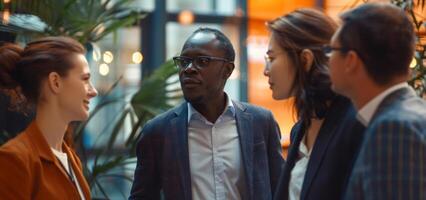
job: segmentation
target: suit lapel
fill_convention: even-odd
[[[315,142],[314,149],[313,148],[311,152],[312,152],[306,172],[303,184],[301,195],[301,200],[305,199],[306,195],[309,191],[309,189],[312,183],[312,181],[315,177],[317,172],[321,165],[326,151],[329,143],[333,135],[334,134],[330,134],[335,130],[331,130],[327,127],[328,131],[319,131],[325,133],[319,133]],[[326,127],[322,128],[320,129],[326,129]]]
[[[301,123],[299,122],[294,125],[291,131],[295,134],[293,139],[292,139],[287,158],[280,180],[279,187],[277,191],[283,190],[279,194],[276,199],[280,198],[283,199],[288,199],[288,189],[289,183],[291,176],[291,172],[299,156],[299,146],[304,134],[301,130]]]
[[[235,109],[237,128],[240,143],[244,169],[247,189],[249,200],[253,195],[253,134],[252,129],[253,131],[252,125],[253,123],[251,114],[246,112],[246,107],[238,102],[233,101]]]
[[[73,194],[79,195],[77,187],[70,179],[68,174],[65,170],[60,161],[56,157],[53,153],[44,137],[35,122],[32,122],[27,129],[30,138],[34,148],[36,149],[40,157],[43,162],[47,162],[56,166],[56,167],[63,175],[64,180],[67,180],[62,184],[67,184],[66,188],[74,188],[74,192],[73,190],[72,193],[68,193],[68,195]],[[68,146],[63,142],[63,150],[67,155],[69,159],[68,161],[71,162],[72,169],[76,176],[76,177],[86,199],[90,199],[90,195],[89,190],[87,183],[84,179],[83,175],[77,170],[76,162]]]
[[[178,161],[179,171],[181,175],[181,183],[180,183],[183,187],[185,199],[190,200],[192,197],[191,182],[189,161],[188,138],[188,112],[187,103],[185,102],[178,107],[175,111],[176,116],[171,119],[172,139],[175,144],[175,156],[179,158]]]
[[[415,91],[411,88],[405,87],[400,89],[399,89],[391,93],[386,97],[383,100],[379,105],[376,110],[371,119],[369,124],[371,124],[374,119],[379,115],[396,101],[401,101],[405,99],[411,98],[416,96]]]
[[[81,169],[77,162],[78,158],[74,157],[75,156],[72,152],[72,151],[65,142],[64,144],[63,142],[63,149],[66,153],[69,159],[68,160],[70,163],[71,161],[70,165],[72,168],[73,172],[76,177],[77,181],[77,184],[79,184],[80,188],[82,191],[85,198],[86,199],[91,199],[90,194],[90,188],[83,174],[82,173]],[[77,186],[76,189],[78,192]],[[75,184],[72,185],[76,186]]]
[[[301,193],[301,198],[302,200],[306,198],[306,196],[309,192],[310,187],[321,165],[329,145],[328,145],[331,140],[336,134],[334,134],[336,130],[335,129],[339,126],[336,126],[336,120],[343,119],[344,115],[346,111],[345,107],[347,107],[346,102],[341,102],[338,97],[331,106],[331,108],[327,114],[323,123],[320,129],[313,147],[312,152],[310,156],[308,166],[306,171]],[[333,117],[327,117],[331,115]]]

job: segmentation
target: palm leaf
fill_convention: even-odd
[[[114,144],[116,140],[118,135],[119,135],[120,131],[124,124],[127,117],[127,116],[131,115],[129,113],[131,112],[131,108],[127,108],[121,113],[119,118],[116,122],[107,143],[107,147],[112,147]]]
[[[11,9],[12,13],[27,13],[37,16],[47,25],[41,33],[45,35],[62,35],[74,38],[84,44],[97,41],[101,39],[110,33],[124,26],[132,25],[145,16],[138,11],[130,8],[130,4],[133,0],[100,1],[98,0],[41,0],[28,2],[28,0],[16,0],[11,2]],[[15,26],[19,26],[19,24],[14,24]]]
[[[147,113],[150,115],[146,117],[151,117],[164,111],[172,107],[172,105],[167,104],[167,100],[172,99],[166,94],[170,93],[166,88],[170,85],[175,83],[167,83],[166,79],[168,79],[173,75],[177,73],[178,69],[174,67],[172,60],[170,60],[158,68],[152,75],[142,82],[140,90],[134,96],[131,101],[131,103],[138,117],[141,117],[143,113]]]

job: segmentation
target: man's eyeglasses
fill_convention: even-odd
[[[177,67],[182,70],[184,70],[192,63],[197,69],[201,69],[206,67],[209,66],[212,61],[219,61],[232,63],[232,62],[226,59],[218,57],[208,56],[199,56],[194,58],[183,56],[175,56],[177,57],[173,57],[174,62]]]
[[[334,51],[340,51],[344,53],[349,51],[351,49],[349,49],[342,47],[333,47],[329,45],[324,45],[322,48],[322,50],[327,57],[330,57],[333,50]]]

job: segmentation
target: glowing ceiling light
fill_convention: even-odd
[[[185,11],[181,11],[178,16],[178,20],[180,24],[184,25],[188,25],[193,23],[194,19],[194,15],[191,11],[187,10],[183,10]]]
[[[110,70],[109,71],[109,66],[107,64],[103,63],[104,64],[99,65],[99,74],[103,76],[107,76],[108,75]]]
[[[105,51],[103,55],[103,60],[104,62],[109,64],[110,63],[113,61],[114,57],[112,52],[110,51]]]
[[[133,63],[137,64],[141,63],[143,59],[143,55],[138,51],[134,52],[132,55],[132,59]]]

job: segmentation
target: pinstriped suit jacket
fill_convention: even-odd
[[[352,173],[345,197],[346,200],[359,199],[372,199],[376,200],[407,199],[426,200],[426,101],[416,96],[415,92],[410,88],[404,88],[394,92],[387,96],[379,106],[366,130],[365,137],[358,157]]]
[[[187,102],[160,115],[147,123],[144,127],[141,134],[141,138],[138,143],[136,152],[138,160],[133,183],[129,200],[192,200],[192,195],[188,149],[187,118]],[[259,107],[235,101],[234,102],[237,127],[239,137],[245,176],[246,187],[244,196],[244,200],[271,200],[279,178],[284,161],[281,154],[280,135],[278,126],[275,121],[271,112]]]

